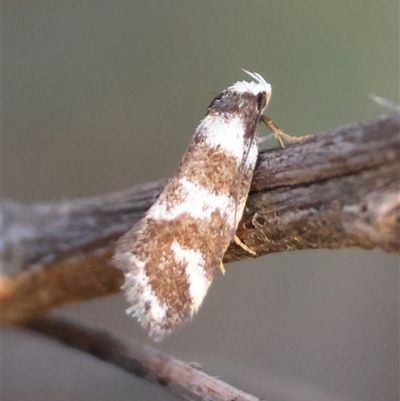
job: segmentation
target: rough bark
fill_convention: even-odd
[[[378,248],[387,252],[400,254],[400,114],[391,114],[365,124],[356,123],[311,137],[298,144],[289,145],[284,149],[261,151],[245,211],[237,233],[243,242],[254,250],[258,256],[288,250],[325,248],[334,249],[353,247],[368,249]],[[121,273],[114,268],[110,260],[116,239],[125,232],[140,218],[156,199],[167,180],[161,180],[153,183],[136,186],[129,190],[86,199],[67,202],[24,205],[14,202],[3,202],[1,215],[3,276],[0,294],[3,324],[21,323],[41,316],[50,309],[68,303],[81,301],[118,291],[123,279]],[[250,257],[244,249],[232,244],[225,255],[224,263]]]

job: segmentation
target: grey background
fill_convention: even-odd
[[[346,123],[371,119],[385,111],[370,101],[367,95],[374,93],[399,103],[399,1],[212,1],[75,1],[3,1],[3,88],[2,188],[4,197],[26,202],[69,199],[100,194],[171,175],[214,94],[236,81],[246,79],[240,68],[259,72],[273,85],[273,96],[266,114],[291,134],[303,135],[322,131]],[[398,400],[399,360],[399,281],[398,258],[378,251],[320,251],[279,254],[229,265],[225,278],[218,274],[196,318],[157,347],[186,361],[198,361],[207,372],[267,400],[318,400],[339,401]],[[87,356],[14,328],[2,331],[2,400],[140,400],[173,399],[160,390]],[[125,302],[121,294],[65,308],[61,312],[151,344],[136,322],[124,315]]]

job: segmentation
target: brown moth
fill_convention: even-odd
[[[222,268],[222,259],[233,237],[243,212],[258,154],[258,129],[262,114],[271,97],[271,87],[259,74],[246,72],[255,80],[250,82],[240,81],[224,90],[213,99],[204,118],[197,128],[188,148],[175,172],[157,200],[140,221],[118,241],[114,258],[116,266],[122,270],[125,276],[125,282],[122,288],[131,307],[126,312],[136,317],[144,329],[148,331],[151,338],[157,341],[191,318],[200,306],[217,269]]]

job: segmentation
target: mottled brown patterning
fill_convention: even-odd
[[[118,268],[122,269],[125,275],[124,291],[131,306],[127,312],[134,314],[153,339],[158,340],[189,319],[198,310],[216,271],[221,265],[222,258],[233,236],[243,212],[258,152],[258,129],[260,117],[270,98],[271,88],[260,75],[249,73],[257,82],[238,82],[225,90],[212,101],[176,171],[160,196],[143,219],[118,241],[114,260]]]

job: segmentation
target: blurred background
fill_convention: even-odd
[[[115,191],[171,175],[213,96],[238,80],[249,79],[240,68],[258,72],[273,86],[273,97],[266,114],[291,135],[307,135],[348,123],[369,120],[386,111],[369,100],[371,92],[399,104],[399,4],[397,0],[375,1],[240,1],[236,0],[162,1],[3,1],[3,72],[2,105],[3,110],[2,177],[3,197],[24,202],[73,199]],[[399,400],[399,258],[379,251],[353,250],[337,251],[308,251],[278,254],[228,265],[225,278],[218,274],[195,320],[155,347],[184,360],[199,362],[208,373],[268,401],[354,401]],[[157,388],[90,357],[33,334],[16,329],[2,330],[2,400],[174,400]],[[134,320],[126,316],[124,297],[120,294],[61,309],[64,315],[75,316],[129,338],[152,343]]]

